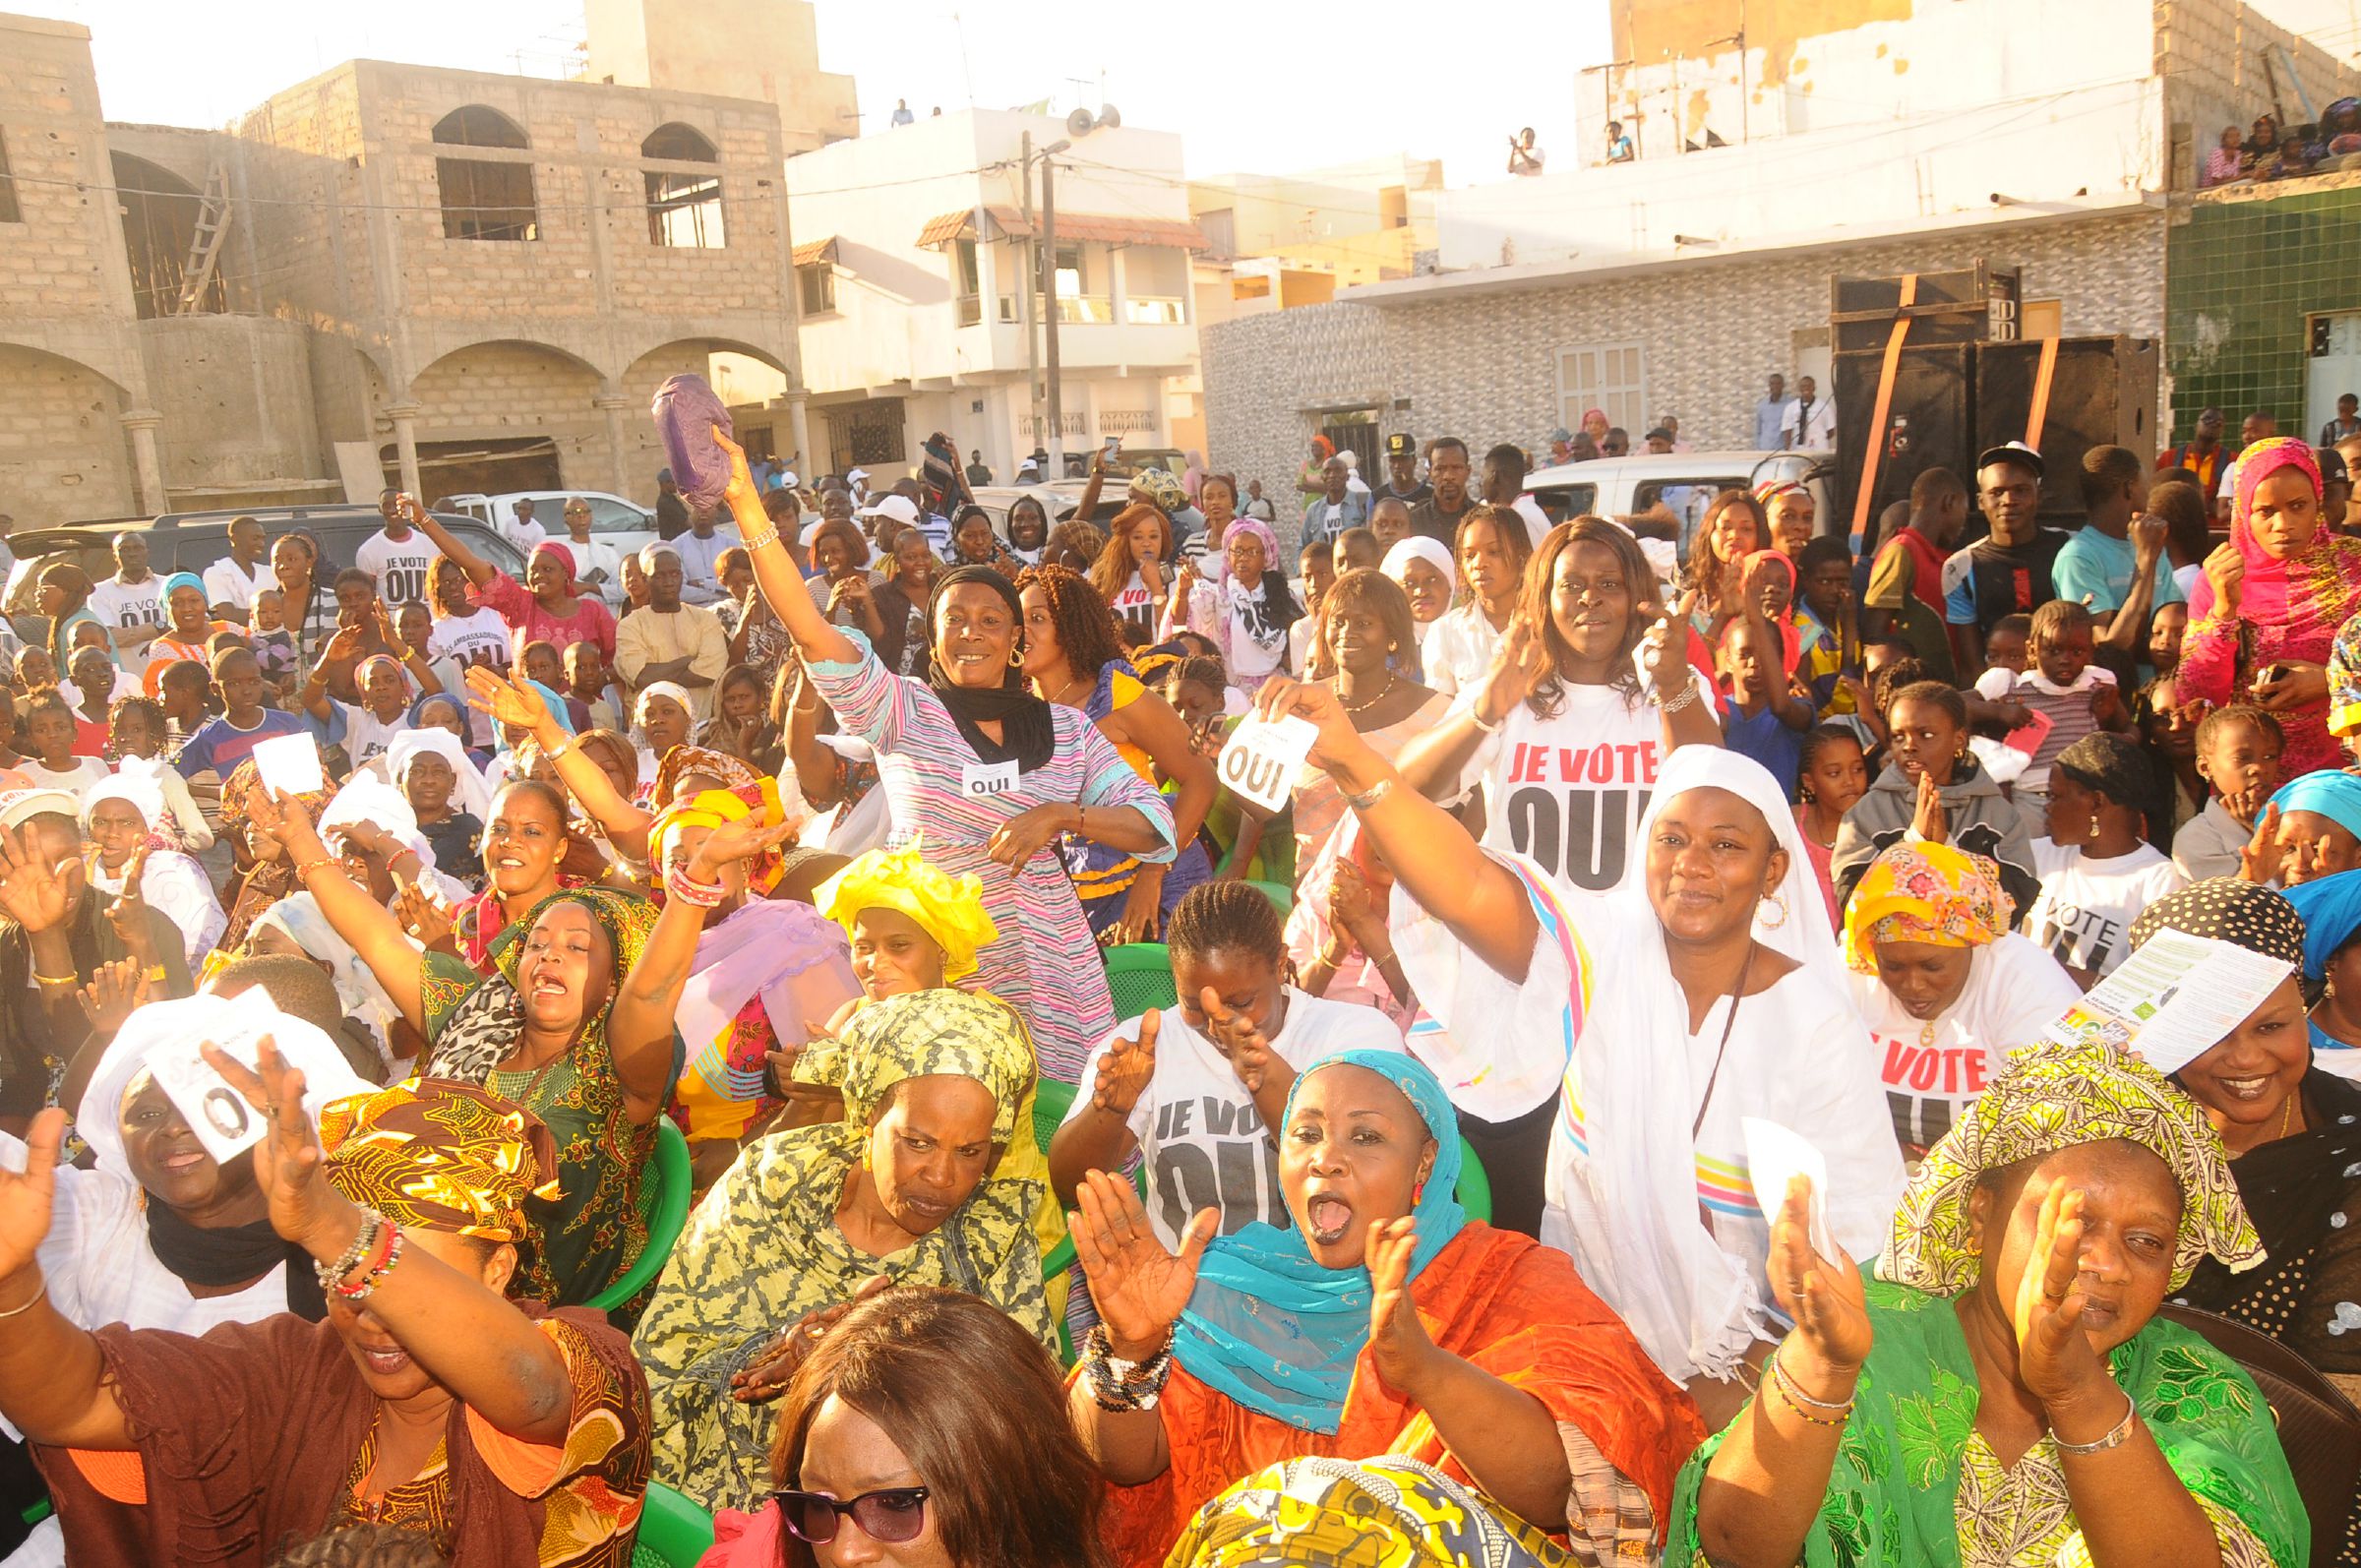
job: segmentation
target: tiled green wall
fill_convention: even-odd
[[[2201,409],[2222,407],[2233,443],[2242,417],[2258,407],[2274,412],[2284,433],[2304,427],[2308,313],[2361,309],[2361,187],[2275,198],[2197,205],[2167,232],[2166,361],[2172,380],[2173,441],[2186,439]]]

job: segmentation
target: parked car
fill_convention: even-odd
[[[1685,564],[1694,534],[1715,495],[1725,489],[1752,489],[1773,479],[1802,482],[1815,498],[1819,532],[1842,532],[1842,523],[1835,517],[1832,486],[1833,454],[1804,452],[1733,452],[1629,455],[1554,465],[1531,472],[1526,488],[1554,523],[1585,514],[1626,517],[1665,512],[1679,525],[1678,560]]]
[[[586,502],[591,510],[591,533],[597,542],[612,546],[620,556],[635,553],[658,537],[654,512],[623,497],[600,491],[544,491],[497,494],[470,493],[438,498],[441,507],[475,518],[493,527],[513,545],[519,545],[514,531],[514,504],[521,499],[534,502],[534,521],[542,526],[548,538],[562,542],[568,534],[563,518],[564,505],[573,498]],[[622,605],[625,598],[619,581],[603,586],[600,594],[611,607]]]
[[[17,560],[0,590],[0,607],[19,636],[30,640],[46,636],[47,624],[34,603],[39,569],[60,557],[80,566],[94,581],[114,574],[111,540],[126,530],[143,532],[150,545],[151,571],[161,575],[184,570],[199,573],[228,554],[227,523],[236,516],[257,517],[271,540],[299,526],[320,540],[324,553],[320,580],[332,581],[334,572],[352,563],[357,548],[384,525],[375,506],[339,503],[313,506],[252,508],[172,513],[151,518],[91,520],[57,527],[19,530],[7,541]],[[476,517],[439,513],[436,517],[474,552],[502,571],[521,579],[524,560],[515,547]]]
[[[1030,495],[1043,503],[1053,527],[1074,516],[1087,481],[1069,480],[1025,486],[988,486],[975,488],[976,503],[992,515],[997,532],[1005,540],[1007,513],[1020,496]],[[1111,477],[1103,487],[1091,518],[1103,530],[1109,520],[1125,506],[1126,482]]]

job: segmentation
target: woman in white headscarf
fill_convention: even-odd
[[[438,870],[474,889],[483,880],[479,859],[481,836],[491,814],[490,793],[480,772],[455,735],[439,727],[408,730],[394,737],[384,759],[390,781],[410,807],[419,830],[435,854]]]
[[[1264,714],[1295,713],[1319,727],[1308,763],[1328,770],[1398,879],[1389,920],[1397,951],[1420,998],[1443,1029],[1516,1043],[1494,1065],[1544,1106],[1562,1069],[1563,1098],[1548,1133],[1543,1238],[1565,1249],[1669,1377],[1687,1386],[1711,1428],[1736,1413],[1777,1332],[1766,1275],[1771,1223],[1751,1184],[1743,1117],[1759,1117],[1796,1132],[1826,1158],[1828,1221],[1838,1242],[1855,1256],[1879,1246],[1905,1177],[1865,1026],[1847,993],[1829,918],[1784,793],[1759,763],[1718,748],[1682,747],[1664,761],[1636,838],[1641,851],[1608,898],[1577,907],[1532,863],[1481,850],[1454,818],[1417,795],[1358,734],[1330,692],[1279,682],[1257,699]],[[1532,1177],[1485,1161],[1496,1186]]]
[[[298,890],[277,900],[256,919],[246,935],[243,951],[250,955],[282,953],[305,957],[325,969],[346,1017],[359,1021],[367,1030],[387,1069],[390,1081],[407,1071],[419,1042],[413,1037],[405,1041],[404,1058],[397,1062],[393,1050],[393,1031],[400,1012],[360,954],[330,924],[310,892]]]
[[[96,847],[88,869],[91,885],[108,894],[120,894],[135,876],[138,881],[137,896],[170,920],[181,935],[185,961],[194,973],[226,930],[227,917],[202,865],[161,836],[171,814],[159,777],[159,764],[127,757],[115,773],[91,783],[81,794],[84,832]]]

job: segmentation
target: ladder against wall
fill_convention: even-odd
[[[225,163],[215,158],[209,168],[174,314],[198,314],[212,279],[230,219]]]

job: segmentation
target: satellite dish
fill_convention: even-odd
[[[1069,134],[1073,137],[1078,138],[1088,135],[1098,124],[1087,109],[1077,108],[1068,117],[1066,123]]]
[[[1098,120],[1100,127],[1108,129],[1120,128],[1121,118],[1116,106],[1105,103],[1100,110]]]

